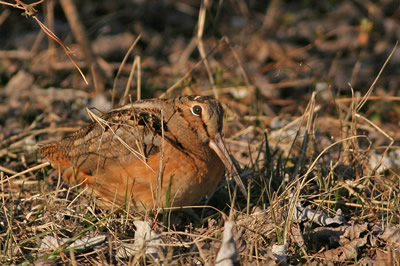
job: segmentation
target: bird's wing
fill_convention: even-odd
[[[118,163],[123,164],[129,160],[138,160],[145,164],[150,155],[160,152],[161,134],[164,125],[160,118],[159,110],[155,109],[135,109],[130,109],[113,111],[100,117],[94,117],[95,121],[89,125],[73,133],[56,143],[45,145],[39,148],[39,152],[49,160],[57,170],[59,170],[63,177],[71,182],[71,178],[80,178],[74,181],[82,182],[82,177],[86,178],[88,183],[92,183],[93,176],[107,168],[107,165],[111,163]]]

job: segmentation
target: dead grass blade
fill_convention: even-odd
[[[111,126],[110,122],[107,121],[98,116],[88,109],[87,110],[87,111],[90,117],[96,122],[105,130],[105,128],[108,128],[112,133],[117,140],[126,148],[131,152],[142,162],[151,170],[155,173],[155,170],[150,167],[146,162],[146,158],[143,151],[137,151],[134,149],[119,136],[115,133],[114,129]],[[143,146],[138,143],[137,147],[140,147]],[[99,145],[101,145],[101,141],[100,140]]]
[[[49,161],[38,165],[25,170],[14,175],[5,179],[2,179],[0,182],[0,184],[6,183],[15,178],[31,172],[36,170],[41,169],[50,165]]]
[[[385,61],[376,77],[365,95],[364,96],[355,109],[357,113],[359,112],[364,105],[368,99],[368,98],[372,92],[375,87],[376,82],[378,81],[383,71],[388,63],[392,57],[397,48],[399,41],[396,41],[396,43],[394,47],[389,55]]]
[[[123,68],[124,67],[129,56],[132,52],[134,48],[140,39],[141,38],[141,34],[140,33],[131,45],[125,55],[119,67],[116,75],[114,79],[113,87],[112,92],[112,106],[114,106],[116,90],[117,82],[119,78]],[[132,69],[134,69],[134,66],[132,66]],[[123,98],[125,98],[125,93],[124,96]],[[126,87],[128,87],[127,85]],[[132,70],[131,71],[132,73]]]
[[[218,92],[216,88],[214,78],[212,73],[211,68],[208,62],[207,56],[202,38],[204,30],[205,19],[206,15],[205,1],[202,1],[201,4],[199,11],[198,21],[197,28],[197,36],[196,41],[198,49],[202,59],[202,61],[207,72],[212,88],[214,92],[214,96],[217,100],[218,98]]]
[[[36,15],[35,15],[37,11],[34,7],[39,4],[43,2],[45,0],[41,0],[37,2],[30,4],[26,4],[19,0],[14,1],[18,4],[13,4],[2,1],[0,1],[0,4],[8,5],[17,8],[24,10],[26,16],[31,16],[38,24],[44,33],[49,37],[58,43],[64,50],[66,54],[72,63],[78,71],[86,84],[88,84],[88,82],[84,74],[72,56],[73,52],[54,34],[51,30],[38,19]]]
[[[120,106],[124,106],[126,103],[131,85],[131,84],[136,67],[137,69],[137,100],[140,100],[141,98],[141,73],[140,58],[139,56],[135,56],[130,72],[127,83],[125,87],[125,91],[123,96],[121,99]]]

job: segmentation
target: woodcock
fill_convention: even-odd
[[[224,173],[226,168],[230,171],[242,192],[246,195],[245,188],[224,145],[221,135],[223,124],[223,108],[219,102],[209,97],[195,96],[183,96],[171,99],[153,99],[138,101],[111,111],[98,118],[94,122],[56,143],[41,146],[39,152],[48,159],[61,176],[72,185],[87,186],[89,193],[96,197],[100,206],[108,208],[126,203],[133,204],[134,210],[141,211],[161,207],[170,207],[189,206],[199,202],[207,194],[214,191]]]

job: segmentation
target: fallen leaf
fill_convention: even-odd
[[[234,224],[232,221],[226,221],[225,224],[225,228],[223,234],[223,238],[221,247],[217,255],[216,261],[215,265],[220,266],[233,266],[235,262],[236,262],[238,258],[238,254],[236,244],[234,240],[234,236],[233,232]]]

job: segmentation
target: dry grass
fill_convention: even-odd
[[[377,170],[393,148],[393,141],[385,131],[358,113],[356,99],[348,105],[337,106],[342,116],[336,120],[343,126],[337,129],[338,139],[330,139],[322,135],[327,124],[318,117],[320,106],[315,93],[303,115],[287,126],[260,135],[259,140],[250,144],[241,138],[246,135],[246,131],[227,142],[248,149],[251,158],[241,174],[249,187],[249,200],[238,195],[234,203],[230,198],[229,186],[224,182],[211,197],[206,200],[206,205],[190,208],[186,212],[180,211],[170,212],[166,210],[143,217],[127,212],[122,208],[110,213],[97,208],[93,199],[88,198],[75,187],[67,187],[51,168],[34,169],[9,177],[1,173],[2,209],[0,229],[2,263],[25,262],[37,262],[79,264],[131,264],[142,263],[191,264],[197,261],[210,265],[214,262],[220,243],[225,219],[235,221],[240,263],[255,264],[273,263],[275,259],[271,247],[275,244],[286,245],[288,262],[293,264],[332,260],[326,253],[330,242],[313,242],[312,237],[316,228],[332,228],[330,224],[318,225],[309,219],[299,220],[297,213],[300,206],[334,217],[340,208],[345,220],[353,224],[369,224],[381,227],[382,232],[389,226],[397,223],[399,216],[397,211],[399,199],[399,176],[392,170]],[[117,258],[116,253],[123,242],[132,242],[135,232],[134,221],[139,219],[148,220],[164,242],[158,247],[158,257],[146,256],[144,248],[130,258]],[[69,247],[75,240],[95,236],[105,236],[100,243],[86,247]],[[43,241],[48,235],[59,241],[56,249],[43,249]],[[362,244],[354,259],[370,256],[372,251]],[[373,136],[377,134],[388,138],[387,145],[376,145]],[[375,243],[373,250],[386,250],[392,246],[383,243]],[[5,154],[18,154],[27,150],[8,149]],[[372,156],[377,156],[377,162],[372,165]],[[373,238],[379,235],[365,231]],[[327,141],[331,143],[325,146],[319,143]]]

